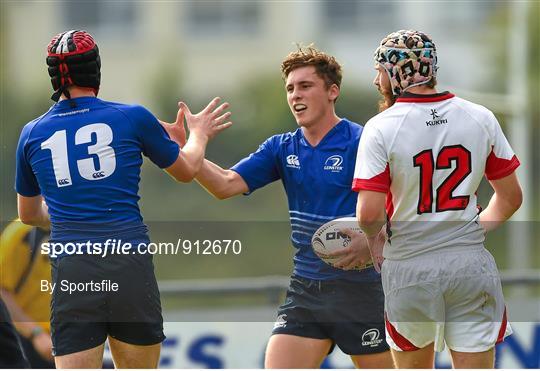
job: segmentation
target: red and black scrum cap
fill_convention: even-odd
[[[93,38],[88,32],[81,30],[71,30],[57,35],[52,39],[47,48],[47,56],[46,60],[48,67],[48,71],[54,91],[56,92],[50,98],[57,102],[63,92],[69,99],[69,93],[66,88],[71,85],[93,88],[97,96],[100,84],[100,69],[101,65],[98,47]]]

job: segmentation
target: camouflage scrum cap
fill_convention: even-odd
[[[374,55],[375,61],[385,69],[389,77],[394,95],[398,96],[411,87],[428,83],[431,79],[435,77],[438,67],[436,66],[437,62],[436,48],[433,42],[429,36],[422,32],[413,30],[400,30],[387,35],[381,42]]]

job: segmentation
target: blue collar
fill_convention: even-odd
[[[82,96],[84,97],[79,97],[71,99],[65,99],[58,102],[54,105],[54,108],[64,109],[65,108],[71,108],[71,103],[74,102],[76,106],[83,105],[97,101],[98,99],[97,97],[89,96]]]
[[[351,122],[345,118],[343,118],[328,132],[316,146],[312,146],[306,139],[301,128],[297,129],[299,133],[299,143],[304,146],[310,148],[314,149],[327,148],[334,148],[343,149],[347,148],[349,140],[351,136],[349,124]]]

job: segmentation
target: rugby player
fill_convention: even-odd
[[[336,344],[350,357],[357,368],[393,368],[392,360],[384,339],[383,296],[380,276],[371,268],[360,271],[353,268],[369,261],[369,251],[364,237],[349,230],[351,244],[339,252],[341,259],[332,266],[325,263],[313,252],[310,239],[319,226],[336,218],[355,215],[356,194],[351,189],[355,158],[362,126],[336,115],[335,103],[340,94],[342,68],[335,58],[312,47],[300,48],[290,53],[281,65],[289,107],[300,128],[292,132],[274,135],[261,144],[258,150],[226,170],[206,159],[196,178],[199,183],[217,198],[223,199],[242,194],[249,194],[274,181],[281,180],[287,195],[292,231],[291,240],[295,249],[294,270],[284,304],[279,308],[274,328],[266,350],[265,368],[318,368]],[[171,137],[182,141],[182,123],[178,122]],[[180,107],[189,123],[191,114],[187,106],[181,102]]]
[[[32,368],[55,368],[51,351],[52,345],[50,334],[50,292],[42,290],[41,283],[51,281],[51,268],[48,256],[40,253],[40,245],[48,240],[49,231],[39,228],[26,225],[17,220],[7,225],[0,236],[0,270],[1,274],[0,287],[0,294],[3,298],[18,332],[24,352]]]
[[[387,339],[398,368],[433,368],[435,351],[441,351],[447,344],[455,368],[492,368],[494,364],[494,346],[510,333],[499,274],[493,257],[483,246],[485,235],[508,219],[522,204],[522,192],[514,170],[520,165],[493,113],[484,107],[462,99],[447,91],[439,93],[436,88],[437,54],[433,40],[424,33],[411,30],[401,30],[384,37],[375,53],[377,74],[374,83],[382,95],[381,112],[367,123],[359,145],[353,188],[358,192],[357,216],[368,241],[376,266],[382,265],[382,277],[385,296]],[[479,211],[476,192],[484,175],[495,192],[485,210]],[[387,226],[389,238],[383,248],[372,243],[388,216]]]
[[[46,60],[54,91],[52,98],[56,103],[44,114],[26,125],[22,130],[16,154],[16,183],[19,217],[23,223],[39,226],[51,225],[51,243],[70,244],[89,241],[95,246],[107,240],[116,239],[136,245],[149,242],[146,226],[143,222],[138,205],[138,187],[143,154],[178,181],[187,182],[192,180],[201,167],[207,142],[213,136],[229,126],[218,118],[228,104],[219,105],[219,98],[214,99],[200,115],[191,119],[189,124],[190,136],[182,149],[170,138],[154,116],[142,106],[103,101],[97,98],[100,82],[100,59],[98,47],[90,34],[79,29],[57,34],[48,45]],[[87,253],[80,255],[63,255],[52,260],[52,280],[56,287],[52,294],[51,333],[56,366],[60,368],[101,368],[104,343],[108,337],[115,366],[121,368],[155,368],[158,363],[161,343],[164,338],[160,299],[151,256],[147,254],[108,255],[103,258]],[[75,284],[111,280],[119,286],[116,292],[101,290],[68,294],[60,289],[58,283],[64,280]]]
[[[30,365],[23,352],[21,343],[16,330],[11,321],[9,313],[0,295],[0,368],[29,368]]]

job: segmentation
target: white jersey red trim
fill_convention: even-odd
[[[352,190],[370,190],[389,194],[387,209],[393,208],[391,219],[391,240],[384,248],[384,256],[388,259],[403,259],[428,251],[455,246],[467,246],[483,244],[484,234],[477,221],[478,210],[476,192],[483,177],[493,180],[510,175],[520,164],[493,113],[484,107],[454,96],[449,92],[431,95],[403,94],[393,106],[369,120],[360,139]]]

